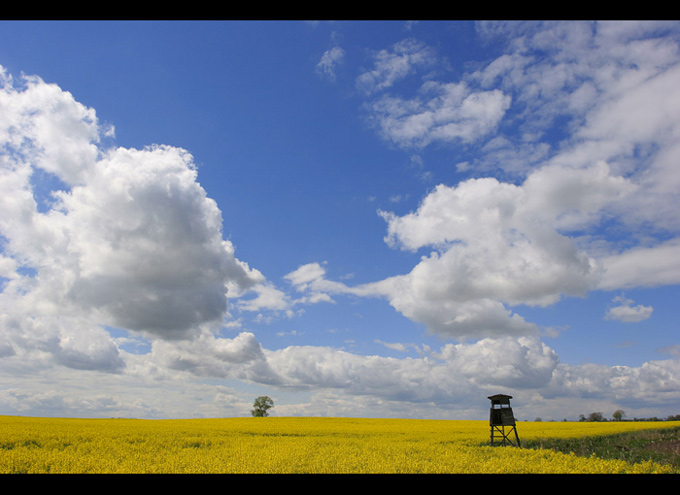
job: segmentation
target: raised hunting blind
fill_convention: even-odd
[[[510,406],[510,400],[512,396],[500,394],[487,397],[491,400],[490,419],[490,445],[513,445],[520,446],[520,442],[516,427],[516,423],[512,409]],[[516,444],[510,439],[510,435],[514,432]]]

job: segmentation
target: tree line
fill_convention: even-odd
[[[589,422],[608,421],[602,412],[592,412],[588,415],[581,414],[579,417],[579,421]],[[680,414],[675,415],[671,415],[664,419],[656,417],[638,418],[629,419],[626,421],[680,421]],[[612,421],[625,421],[625,412],[621,410],[617,410],[612,415]]]

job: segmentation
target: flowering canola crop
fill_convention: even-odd
[[[416,420],[408,419],[284,418],[279,417],[169,420],[0,417],[0,473],[673,473],[673,468],[648,462],[632,464],[619,460],[611,460],[508,446],[489,446],[489,425],[487,421]],[[644,429],[678,427],[679,422],[519,422],[517,428],[521,439],[594,436],[614,434]]]

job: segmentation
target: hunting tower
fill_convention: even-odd
[[[508,444],[515,445],[509,437],[510,434],[514,432],[516,442],[516,446],[520,446],[520,442],[516,427],[514,415],[509,403],[512,396],[500,394],[491,396],[487,398],[491,400],[490,419],[490,446],[496,445],[495,437],[500,440],[499,444],[504,445]],[[506,426],[508,429],[506,432]]]

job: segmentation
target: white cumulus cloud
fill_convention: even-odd
[[[626,298],[623,296],[617,296],[612,301],[618,305],[607,308],[606,319],[617,320],[625,322],[637,322],[645,320],[651,317],[654,307],[641,305],[633,306],[634,301]]]
[[[403,216],[382,212],[388,227],[387,243],[413,251],[423,248],[431,249],[408,275],[395,277],[381,286],[388,289],[390,301],[395,308],[411,318],[426,324],[431,330],[454,337],[478,337],[502,334],[521,334],[535,332],[536,328],[506,307],[520,304],[544,306],[557,302],[563,295],[580,296],[597,286],[602,275],[602,269],[596,260],[580,249],[576,242],[562,232],[590,224],[603,207],[624,197],[634,188],[626,179],[612,175],[605,164],[599,163],[592,167],[581,169],[550,167],[538,170],[521,185],[502,183],[495,179],[471,179],[452,187],[440,185],[426,196],[416,211]]]
[[[162,145],[143,149],[105,148],[101,145],[102,134],[109,131],[98,124],[94,111],[81,105],[69,93],[34,76],[17,83],[3,71],[0,92],[0,231],[3,240],[0,266],[4,280],[0,301],[1,329],[4,354],[16,356],[51,356],[53,362],[77,369],[119,370],[124,366],[118,347],[104,328],[120,328],[152,338],[173,339],[199,334],[203,327],[221,324],[227,313],[227,296],[237,297],[265,278],[234,256],[234,246],[222,237],[222,212],[197,181],[197,171],[189,152]]]

